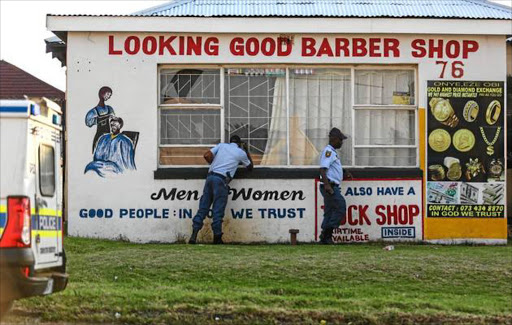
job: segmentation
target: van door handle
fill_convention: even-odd
[[[41,198],[36,198],[36,205],[39,207],[46,207],[48,206],[47,201]]]

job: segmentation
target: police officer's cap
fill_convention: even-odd
[[[338,128],[335,127],[331,129],[329,133],[329,137],[337,137],[342,140],[347,139],[347,136],[342,133]]]
[[[241,139],[238,135],[232,135],[230,138],[230,143],[235,143],[240,144],[242,142]]]

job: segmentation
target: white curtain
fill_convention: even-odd
[[[264,154],[262,158],[261,165],[287,165],[287,143],[286,138],[287,134],[286,113],[286,82],[285,77],[277,77],[274,86],[272,111],[270,125],[268,132],[268,138],[265,149]]]
[[[328,134],[331,127],[336,127],[351,136],[351,93],[350,70],[334,69],[315,69],[312,74],[291,73],[290,78],[290,160],[292,165],[318,165],[319,154],[328,143]],[[351,150],[352,136],[344,142],[341,152],[341,159],[343,164],[348,165],[352,163]]]

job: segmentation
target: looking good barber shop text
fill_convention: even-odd
[[[296,54],[303,57],[389,57],[396,58],[401,57],[403,52],[409,53],[413,58],[466,59],[473,53],[479,50],[479,43],[473,40],[425,39],[415,39],[406,45],[402,45],[400,40],[395,38],[364,38],[326,37],[322,38],[304,37],[254,37],[234,37],[226,41],[221,41],[218,37],[165,35],[131,36],[108,35],[108,55],[145,55],[168,56],[218,56],[224,52],[223,47],[229,50],[228,54],[234,56],[247,56],[282,57],[291,56],[296,51],[300,51]]]

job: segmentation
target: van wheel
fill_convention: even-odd
[[[3,302],[0,303],[0,320],[4,318],[11,308],[13,304],[13,303],[12,299],[11,301]]]

